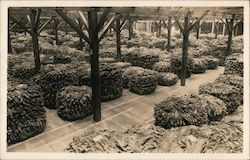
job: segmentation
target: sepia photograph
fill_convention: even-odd
[[[119,1],[101,2],[53,1],[46,3],[35,1],[3,1],[1,7],[1,130],[1,149],[0,159],[145,159],[249,159],[249,1],[242,1],[212,2],[204,1],[170,2],[156,1]]]

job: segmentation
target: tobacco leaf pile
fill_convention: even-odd
[[[30,64],[30,62],[26,62],[26,63],[17,64],[12,67],[12,73],[14,77],[24,79],[29,79],[35,75],[36,73],[35,65],[31,62]]]
[[[191,125],[168,129],[165,129],[159,126],[150,125],[134,124],[129,128],[124,131],[112,131],[107,129],[95,131],[86,132],[74,137],[65,150],[66,152],[83,153],[99,153],[103,152],[108,153],[241,153],[243,150],[243,131],[242,110],[238,110],[233,115],[229,115],[223,118],[221,122],[218,121],[200,126]]]
[[[194,105],[194,104],[197,99],[198,98],[192,98],[188,96],[169,96],[163,101],[157,104],[155,108],[154,109],[155,125],[168,129],[168,128],[177,127],[188,125],[200,125],[204,124],[208,122],[208,118],[206,109],[205,108],[198,105]]]
[[[173,54],[170,59],[170,64],[171,72],[177,74],[178,78],[181,78],[181,73],[182,59],[180,54]],[[192,58],[188,57],[187,61],[187,65],[186,78],[187,78],[191,77],[193,68],[193,62]]]
[[[201,56],[202,59],[206,61],[205,62],[207,69],[216,69],[219,65],[219,59],[214,57],[210,55],[206,55],[208,56]]]
[[[154,92],[157,86],[158,80],[158,76],[156,71],[151,70],[138,67],[128,67],[123,73],[123,85],[125,88],[129,88],[130,91],[137,94],[141,95],[150,94]]]
[[[152,68],[154,70],[160,72],[170,72],[170,68],[171,70],[170,66],[170,62],[160,61],[156,63],[155,63]]]
[[[244,87],[243,81],[243,77],[238,76],[240,75],[233,74],[235,75],[221,75],[214,81],[217,82],[221,82],[235,87],[239,92],[241,96],[240,99],[242,105],[243,103],[243,85]]]
[[[91,88],[86,86],[69,86],[62,88],[57,94],[56,98],[56,102],[57,112],[58,116],[64,120],[71,121],[73,121],[84,118],[92,114],[93,110],[92,106],[91,105]]]
[[[159,73],[158,82],[159,85],[166,86],[170,86],[176,84],[178,80],[178,78],[174,73],[170,73],[170,72],[168,73]]]
[[[115,64],[113,63],[100,63],[100,70],[101,96],[101,101],[107,101],[111,100],[116,99],[122,96],[123,91],[122,80],[122,74],[123,70]]]
[[[241,104],[242,98],[241,94],[237,88],[233,86],[223,83],[219,82],[221,83],[213,82],[215,83],[209,83],[199,86],[199,93],[202,94],[208,94],[216,97],[222,100],[223,100],[227,107],[227,112],[230,114],[234,112],[238,107]]]
[[[197,74],[204,73],[207,69],[206,61],[200,58],[192,58],[193,64],[192,73],[193,73]]]
[[[130,48],[126,50],[125,50],[121,57],[122,61],[131,63],[132,66],[139,66],[139,67],[151,69],[156,62],[159,62],[159,56],[156,54],[154,49],[142,48]]]
[[[18,83],[23,80],[17,81],[8,79],[8,83],[7,104],[7,143],[12,144],[17,143],[23,141],[40,133],[45,129],[46,125],[46,116],[45,109],[43,103],[43,98],[41,88],[37,85],[33,83]]]
[[[56,107],[56,93],[62,88],[71,85],[78,85],[78,78],[76,73],[75,70],[72,70],[70,65],[68,64],[58,64],[54,65],[50,64],[52,65],[47,65],[44,67],[44,71],[41,75],[41,76],[37,78],[36,82],[40,85],[43,91],[44,95],[44,105],[49,108],[55,109]]]
[[[230,56],[228,56],[225,62],[225,69],[224,74],[228,75],[229,74],[236,74],[242,77],[243,77],[243,54],[239,53],[240,54],[234,54]]]

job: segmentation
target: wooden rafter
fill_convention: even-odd
[[[103,29],[101,33],[100,33],[98,37],[99,37],[98,40],[99,38],[99,42],[103,39],[107,32],[112,26],[114,22],[118,17],[120,15],[113,15],[106,25]]]
[[[82,11],[78,11],[79,14],[83,22],[83,24],[86,30],[88,31],[89,30],[88,21],[86,17],[85,16]]]
[[[87,43],[90,43],[90,40],[89,39],[83,32],[74,22],[75,21],[73,21],[60,9],[56,9],[55,11],[62,17],[64,21],[70,25]]]
[[[27,32],[31,35],[32,35],[32,31],[28,30],[26,26],[24,26],[26,25],[22,23],[20,19],[20,21],[16,20],[13,16],[10,15],[10,19],[15,23],[18,25]]]
[[[104,24],[107,20],[107,18],[111,9],[110,7],[106,8],[105,8],[102,14],[96,27],[98,28],[94,29],[98,32],[101,30],[104,25]]]
[[[53,19],[52,17],[49,19],[40,26],[38,30],[38,33],[42,33],[41,32]]]

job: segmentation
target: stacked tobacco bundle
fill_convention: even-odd
[[[182,78],[181,77],[182,71],[181,73],[182,60],[181,55],[177,54],[175,55],[173,54],[170,59],[170,64],[171,72],[177,74],[178,78]],[[193,68],[193,61],[189,56],[187,60],[187,65],[186,78],[192,77],[191,76]]]
[[[186,96],[172,96],[168,97],[163,101],[158,104],[157,103],[154,109],[155,125],[160,126],[166,128],[176,127],[188,125],[199,125],[207,123],[208,121],[206,109],[199,106],[193,105],[194,101],[190,97]]]
[[[206,61],[200,58],[192,58],[193,64],[192,73],[199,74],[199,73],[203,73],[207,70]]]
[[[36,73],[35,65],[32,63],[27,62],[25,63],[26,62],[23,63],[14,65],[12,68],[12,73],[14,77],[24,79],[29,79],[35,75]]]
[[[44,103],[46,107],[51,108],[56,108],[56,93],[62,88],[71,85],[78,85],[78,79],[75,70],[71,70],[71,66],[68,64],[59,64],[55,65],[47,65],[44,67],[44,71],[42,74],[36,81],[41,87],[43,91],[44,95]]]
[[[227,108],[225,103],[220,99],[212,96],[213,95],[202,94],[201,95],[179,96],[174,96],[168,97],[163,101],[158,104],[157,103],[155,109],[154,107],[155,125],[157,125],[166,128],[178,127],[182,126],[191,125],[199,125],[208,123],[208,122],[221,120],[226,114],[227,116]]]
[[[221,82],[235,87],[239,92],[241,96],[240,99],[242,105],[243,103],[243,77],[241,77],[237,75],[220,75],[219,78],[217,78],[215,82],[219,82],[217,83]]]
[[[237,74],[242,77],[243,77],[243,55],[239,53],[238,54],[234,54],[230,56],[227,57],[225,64],[225,69],[224,74]]]
[[[140,67],[131,66],[131,67],[126,68],[122,75],[123,82],[122,83],[124,88],[129,88],[129,83],[130,79],[132,79],[136,73],[137,74],[139,72],[141,72],[145,69]]]
[[[101,101],[105,101],[112,100],[118,98],[122,96],[123,89],[122,84],[122,69],[118,67],[114,64],[110,63],[100,63],[100,72],[101,90]]]
[[[12,144],[23,141],[38,134],[44,130],[46,125],[46,115],[45,110],[43,104],[43,98],[40,87],[35,84],[31,83],[20,83],[15,80],[8,80],[8,84],[7,105],[7,140],[8,144]]]
[[[216,69],[219,65],[219,59],[214,57],[210,55],[206,56],[201,56],[201,57],[205,62],[207,69]]]
[[[139,66],[139,67],[151,69],[155,63],[159,61],[159,56],[155,53],[154,49],[138,48],[132,48],[125,50],[123,56],[122,54],[122,59],[123,61],[131,63],[131,65],[135,66]]]
[[[115,58],[116,56],[116,48],[112,48],[108,47],[110,48],[104,48],[99,50],[99,53],[100,57],[104,57]]]
[[[123,85],[125,88],[129,88],[131,92],[142,95],[149,94],[153,93],[155,90],[157,86],[157,81],[158,79],[157,72],[153,71],[154,70],[145,69],[138,67],[129,67],[124,71],[123,76]]]
[[[237,88],[233,86],[223,83],[219,82],[221,83],[210,83],[202,85],[199,88],[199,93],[202,94],[208,94],[218,98],[222,100],[223,100],[227,107],[227,112],[230,114],[234,112],[238,107],[240,104],[242,100],[242,98],[241,94]]]
[[[170,86],[176,84],[178,80],[178,78],[175,74],[171,73],[159,73],[158,82],[159,85],[166,86]]]
[[[73,121],[84,118],[92,114],[93,110],[91,104],[91,91],[90,87],[84,86],[69,86],[63,88],[57,93],[56,100],[57,112],[58,116],[65,120],[69,121]]]
[[[156,63],[155,63],[152,68],[153,68],[153,70],[160,72],[170,72],[170,68],[171,70],[170,66],[170,62],[160,61]]]

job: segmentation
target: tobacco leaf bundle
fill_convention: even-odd
[[[78,77],[75,70],[71,70],[71,66],[68,64],[58,64],[56,65],[46,65],[42,74],[36,81],[42,88],[42,89],[44,93],[44,103],[46,107],[51,108],[55,108],[56,106],[55,107],[56,98],[55,100],[56,94],[61,88],[71,85],[78,85]]]
[[[140,68],[141,67],[128,67],[123,74],[123,85],[126,89],[127,86],[129,88],[131,92],[142,95],[146,94],[150,94],[154,92],[157,86],[157,81],[158,79],[157,72],[152,70]]]
[[[224,74],[228,75],[229,74],[237,74],[242,77],[243,77],[243,55],[241,54],[234,54],[232,55],[227,57],[225,64],[225,69]]]
[[[199,74],[199,73],[203,73],[207,70],[206,61],[202,60],[204,59],[198,58],[192,58],[193,64],[192,73]]]
[[[156,63],[155,63],[152,68],[153,68],[153,70],[160,72],[170,72],[170,68],[171,70],[170,66],[170,62],[161,61]]]
[[[122,57],[121,57],[123,61],[131,63],[132,66],[139,66],[139,67],[151,69],[156,62],[159,62],[159,56],[155,53],[154,49],[142,48],[131,48],[123,52]]]
[[[93,109],[91,103],[91,91],[90,87],[84,86],[69,86],[62,88],[57,94],[56,98],[56,102],[57,112],[58,116],[64,120],[71,121],[73,121],[84,118],[92,114],[93,113]]]
[[[182,75],[181,69],[182,63],[182,59],[180,54],[173,54],[170,59],[170,64],[171,72],[177,74],[178,78],[181,78],[181,73]],[[192,77],[191,76],[193,68],[193,61],[189,56],[187,59],[187,65],[186,78]]]
[[[233,86],[223,83],[210,83],[202,85],[199,88],[199,93],[202,94],[208,94],[216,97],[222,100],[223,100],[227,107],[227,112],[230,114],[234,112],[238,107],[240,104],[242,99],[241,96],[240,92]]]
[[[24,79],[29,79],[35,75],[36,73],[35,65],[32,63],[28,62],[24,62],[24,63],[14,65],[11,70],[12,70],[12,73],[14,77]]]
[[[22,81],[8,80],[7,107],[7,143],[12,144],[17,143],[23,141],[40,133],[45,129],[46,125],[46,115],[45,110],[43,104],[43,98],[41,88],[35,84],[31,83],[18,83]]]
[[[100,66],[100,71],[101,89],[101,101],[106,101],[116,99],[122,96],[123,89],[122,84],[122,69],[115,64],[113,63],[101,63]]]
[[[243,77],[239,77],[241,76],[234,74],[236,75],[221,75],[214,81],[217,82],[221,82],[232,86],[236,88],[239,92],[241,96],[241,104],[243,104],[243,85],[244,87],[243,81]]]
[[[205,108],[206,112],[207,110],[208,120],[211,121],[216,121],[220,120],[225,116],[227,115],[227,109],[226,105],[222,100],[211,95],[206,94],[203,94],[199,95],[191,95],[191,98],[193,98],[193,105],[197,105],[195,106],[199,107]]]
[[[163,101],[157,104],[155,108],[154,109],[155,125],[160,126],[164,128],[168,128],[177,127],[188,125],[200,125],[204,124],[208,122],[208,118],[206,109],[196,105],[193,105],[195,99],[187,96],[171,96],[169,97],[168,97]]]
[[[216,69],[219,65],[219,59],[214,57],[210,55],[206,55],[208,56],[201,56],[202,59],[205,60],[205,63],[207,67],[207,69]]]
[[[176,84],[178,80],[178,77],[173,73],[159,73],[158,82],[159,85],[166,86],[170,86]]]

